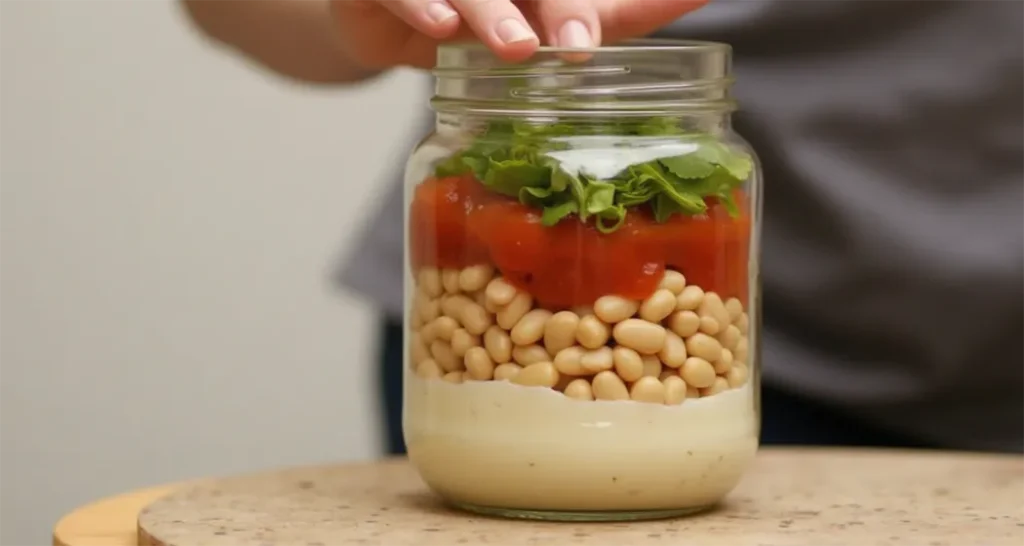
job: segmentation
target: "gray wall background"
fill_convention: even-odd
[[[402,159],[424,99],[421,76],[403,72],[356,90],[309,90],[286,84],[209,49],[193,33],[170,0],[4,0],[0,2],[0,180],[2,340],[0,344],[0,486],[3,545],[48,544],[52,525],[62,514],[83,503],[126,490],[183,479],[304,463],[366,459],[379,455],[378,419],[371,382],[372,316],[368,308],[328,285],[328,270],[377,196],[383,169]]]

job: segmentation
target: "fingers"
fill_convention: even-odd
[[[610,43],[623,39],[644,36],[707,4],[709,0],[593,0],[598,10],[603,26],[607,30],[605,40]]]
[[[447,40],[437,40],[423,34],[414,32],[398,46],[396,57],[401,59],[401,65],[430,70],[436,66],[436,57],[438,45]],[[474,37],[471,30],[466,25],[462,25],[456,33],[448,38],[449,41],[464,41],[473,40]]]
[[[451,36],[458,28],[460,19],[459,14],[447,0],[383,0],[381,4],[411,27],[429,37],[436,39],[442,39]]]
[[[644,36],[685,14],[706,4],[708,0],[522,0],[523,11],[511,0],[333,0],[331,4],[349,45],[350,53],[371,64],[385,66],[397,64],[431,65],[438,43],[475,36],[504,61],[521,62],[533,54],[541,42],[538,32],[543,35],[545,43],[564,48],[589,48],[631,37]],[[589,54],[562,54],[568,60],[585,60]]]
[[[601,20],[592,0],[540,0],[537,6],[537,13],[545,32],[547,43],[557,47],[572,48],[587,48],[599,46],[601,42]]]
[[[539,38],[530,26],[520,10],[509,0],[451,0],[452,4],[466,23],[470,26],[479,39],[503,59],[511,61],[520,61],[530,56],[539,45]]]

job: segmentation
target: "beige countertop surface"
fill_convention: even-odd
[[[65,546],[126,546],[130,545],[215,546],[460,545],[731,545],[957,545],[1024,545],[1024,456],[949,452],[808,448],[796,449],[762,448],[751,471],[718,508],[698,515],[669,520],[629,523],[553,523],[495,519],[468,514],[446,507],[428,491],[411,466],[403,458],[370,463],[295,468],[146,489],[98,501],[66,515],[54,528],[54,544]]]

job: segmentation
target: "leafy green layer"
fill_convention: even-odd
[[[738,214],[732,191],[749,178],[753,165],[750,155],[730,149],[709,135],[684,133],[671,119],[658,118],[630,124],[598,125],[533,124],[517,122],[492,123],[469,147],[436,166],[436,176],[451,176],[471,172],[485,186],[495,192],[516,198],[522,203],[542,210],[542,222],[550,227],[573,213],[584,223],[593,218],[596,228],[606,233],[614,231],[624,223],[627,208],[644,205],[650,206],[656,221],[663,222],[676,214],[696,215],[706,211],[705,197],[717,197],[732,215]]]

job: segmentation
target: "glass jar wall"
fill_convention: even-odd
[[[416,148],[407,166],[407,314],[404,433],[410,459],[429,486],[448,501],[466,509],[505,516],[563,520],[645,519],[691,513],[714,505],[736,485],[757,451],[759,428],[758,330],[760,323],[758,269],[761,179],[756,156],[729,125],[729,47],[714,43],[639,41],[573,56],[548,48],[525,64],[503,66],[479,45],[441,46],[433,106],[438,116],[437,129]]]

